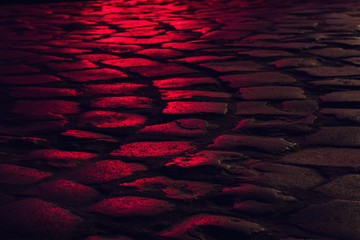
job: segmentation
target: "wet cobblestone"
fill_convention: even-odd
[[[86,1],[79,1],[0,5],[0,238],[6,240],[172,240],[236,240],[311,240],[360,239],[359,221],[360,199],[360,127],[360,89],[360,43],[358,35],[360,20],[360,4],[355,1],[243,1],[239,0],[221,1],[132,0]]]

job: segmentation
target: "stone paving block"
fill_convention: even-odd
[[[320,56],[324,57],[335,58],[340,58],[356,56],[360,56],[360,51],[359,51],[352,49],[333,48],[324,48],[320,49],[317,49],[308,51],[309,53]]]
[[[318,109],[318,102],[313,100],[289,100],[291,101],[286,101],[282,102],[282,109],[287,112],[299,115],[305,115],[305,116],[309,115],[313,115]]]
[[[347,58],[343,60],[353,64],[358,65],[360,65],[360,57],[354,57],[350,58]]]
[[[237,31],[219,30],[214,30],[216,31],[212,31],[202,36],[201,38],[206,39],[217,40],[224,39],[229,40],[236,39],[240,39],[249,35],[249,33],[244,31]]]
[[[164,48],[171,48],[179,50],[196,50],[208,48],[212,48],[216,46],[216,45],[211,44],[207,43],[195,42],[173,42],[169,43],[165,43],[161,45]]]
[[[258,176],[250,177],[254,182],[259,183],[276,188],[280,188],[291,189],[295,188],[300,189],[308,189],[319,185],[320,184],[325,182],[325,178],[321,174],[315,170],[310,168],[300,167],[288,165],[278,164],[266,162],[261,162],[253,165],[252,164],[252,168],[259,171]]]
[[[240,74],[220,76],[222,77],[220,77],[223,81],[228,82],[229,82],[230,87],[235,88],[243,87],[248,86],[253,86],[267,84],[290,84],[296,82],[296,80],[288,75],[276,72],[261,72],[259,73]]]
[[[90,68],[97,68],[98,66],[91,62],[87,60],[79,60],[81,61],[77,61],[55,62],[47,63],[46,66],[48,68],[55,71],[61,72],[63,71],[78,70]]]
[[[256,72],[265,70],[264,66],[255,62],[249,61],[238,61],[226,62],[222,61],[222,62],[207,63],[203,63],[199,65],[205,67],[212,69],[216,71],[223,72],[237,71],[244,72],[252,72],[250,71]]]
[[[27,167],[9,164],[0,164],[0,183],[11,184],[32,184],[40,181],[53,175],[50,172],[40,171],[36,169]]]
[[[266,45],[264,46],[267,47],[284,49],[309,49],[321,47],[325,47],[327,45],[318,43],[302,42],[283,42],[281,43],[274,43]],[[286,34],[290,33],[291,34],[296,33],[296,30],[290,29],[288,33],[288,31],[284,31],[280,33]]]
[[[182,222],[176,225],[172,228],[168,230],[161,232],[159,236],[187,240],[194,240],[205,234],[201,232],[201,227],[207,226],[210,227],[217,227],[221,231],[223,236],[227,236],[226,235],[227,230],[232,230],[238,232],[241,234],[250,235],[265,231],[265,228],[259,224],[242,219],[234,217],[218,215],[208,214],[201,214],[193,216],[186,219]],[[207,237],[206,233],[204,237]]]
[[[205,85],[216,85],[218,84],[215,78],[208,77],[192,78],[188,77],[190,78],[172,78],[161,80],[157,80],[153,81],[154,86],[160,88],[177,88],[190,86]]]
[[[27,157],[30,160],[37,160],[37,159],[45,161],[46,164],[57,167],[73,167],[83,162],[83,161],[87,161],[97,156],[97,154],[85,152],[69,151],[63,151],[55,149],[42,149],[38,150],[35,150],[29,153]]]
[[[216,61],[225,60],[233,58],[234,57],[228,56],[194,56],[192,57],[182,58],[174,60],[172,61],[181,61],[189,63],[195,63],[208,62],[212,62]]]
[[[98,162],[88,164],[74,170],[68,174],[68,177],[73,180],[86,184],[103,183],[110,181],[119,179],[124,177],[133,175],[137,171],[144,171],[148,169],[144,165],[133,163],[126,163],[119,160],[103,160]]]
[[[79,118],[78,125],[83,127],[90,126],[100,128],[117,128],[134,127],[138,127],[143,125],[147,119],[146,117],[140,115],[127,113],[123,113],[108,111],[103,111],[99,110],[97,111],[91,111],[83,113]]]
[[[348,79],[336,78],[334,79],[328,80],[312,81],[308,83],[310,83],[317,86],[337,86],[350,86],[355,87],[360,86],[360,80],[352,79]]]
[[[39,84],[46,83],[56,82],[60,82],[61,80],[57,77],[50,75],[27,75],[21,76],[0,76],[0,83],[4,84],[19,85]]]
[[[160,214],[172,210],[174,206],[167,201],[151,198],[131,196],[126,196],[124,197],[118,197],[105,199],[96,204],[89,207],[89,211],[96,213],[99,213],[116,217],[141,216],[152,216]]]
[[[360,199],[360,190],[359,192],[360,186],[360,175],[358,174],[350,174],[335,178],[331,181],[321,186],[316,188],[315,190],[322,193],[335,199],[341,199],[359,201]]]
[[[356,147],[360,146],[360,127],[354,127],[348,126],[350,127],[344,126],[346,127],[337,126],[339,127],[323,127],[317,132],[309,136],[307,136],[306,140],[308,144],[323,145],[343,147]]]
[[[130,143],[123,145],[118,149],[111,152],[111,155],[117,156],[136,157],[169,157],[186,153],[195,150],[194,144],[189,141],[169,141],[165,142],[136,142]]]
[[[204,196],[212,192],[214,192],[219,189],[219,185],[203,182],[193,181],[175,180],[162,176],[157,177],[140,179],[133,182],[120,184],[120,186],[133,187],[137,188],[141,192],[154,192],[152,193],[163,192],[168,198],[179,199],[196,199],[200,197]]]
[[[324,108],[320,111],[318,112],[321,114],[328,115],[332,115],[339,119],[343,120],[341,119],[349,120],[351,121],[360,123],[360,111],[359,109],[355,109],[337,108]]]
[[[297,224],[303,228],[313,232],[321,233],[332,237],[352,239],[356,239],[360,238],[360,233],[357,227],[360,223],[359,222],[360,220],[358,214],[357,214],[360,209],[360,205],[358,201],[337,200],[333,200],[329,202],[311,205],[305,208],[296,214],[292,217],[291,221]]]
[[[149,48],[147,49],[141,50],[135,53],[144,55],[152,59],[160,60],[171,59],[178,57],[182,57],[183,55],[183,53],[179,51],[172,49],[153,48]]]
[[[180,119],[175,121],[163,124],[154,125],[148,126],[146,126],[137,133],[146,134],[162,135],[179,136],[183,136],[190,137],[201,136],[207,133],[206,126],[207,128],[208,124],[207,121],[199,119]]]
[[[37,69],[29,66],[27,65],[19,64],[21,65],[1,65],[0,68],[0,75],[13,75],[27,73],[37,73],[41,71]]]
[[[162,113],[167,114],[196,114],[203,113],[222,114],[226,114],[228,105],[227,103],[219,102],[183,102],[177,101],[179,102],[168,102],[166,107],[165,108],[162,112]]]
[[[86,139],[90,141],[100,141],[113,142],[117,142],[117,140],[112,137],[107,135],[94,132],[80,130],[70,129],[63,132],[60,134],[64,136],[71,137],[81,139]]]
[[[75,204],[79,204],[88,202],[100,196],[97,191],[90,187],[80,184],[65,180],[59,179],[58,180],[54,180],[42,183],[26,190],[22,194],[30,196],[34,196],[50,201],[64,203]]]
[[[59,74],[61,75],[68,78],[73,81],[78,82],[96,81],[101,80],[105,80],[112,79],[128,77],[126,76],[128,75],[118,70],[116,70],[108,68],[100,68],[98,69],[82,70],[76,71],[72,71],[61,73]]]
[[[303,149],[304,150],[286,155],[280,158],[280,162],[290,163],[304,165],[324,166],[339,167],[345,167],[356,168],[360,166],[360,150],[353,148],[343,148],[320,147],[316,148]]]
[[[162,94],[162,99],[168,99],[172,100],[179,99],[183,99],[204,98],[231,98],[232,95],[230,93],[222,92],[209,91],[189,90],[160,90],[161,96]]]
[[[312,76],[319,77],[339,77],[343,76],[343,77],[360,75],[360,69],[359,67],[351,66],[335,67],[325,66],[318,66],[320,67],[301,68],[297,68],[298,71],[301,71],[306,73]]]
[[[85,94],[92,95],[100,95],[104,94],[109,95],[131,95],[135,93],[138,89],[147,87],[147,86],[143,84],[131,83],[115,83],[111,84],[94,84],[84,85],[83,90]]]
[[[321,101],[326,102],[360,102],[360,91],[342,91],[338,92],[334,92],[330,93],[320,96]]]
[[[239,147],[249,147],[259,149],[265,151],[274,153],[281,152],[288,150],[290,150],[296,146],[296,143],[287,141],[283,138],[265,137],[254,136],[246,135],[222,135],[213,140],[214,143],[207,147],[212,148],[235,149]]]
[[[243,161],[248,160],[248,157],[239,152],[219,151],[209,150],[205,150],[199,152],[195,154],[189,154],[183,157],[178,157],[173,159],[164,165],[167,166],[174,165],[186,168],[189,167],[206,166],[210,166],[223,167],[227,168],[234,162],[239,162]]]
[[[237,115],[251,115],[249,116],[258,115],[297,115],[294,113],[288,112],[269,105],[269,103],[265,101],[245,101],[241,102],[237,102],[235,107],[234,114]]]
[[[236,200],[233,206],[233,210],[235,210],[246,214],[255,215],[261,215],[269,213],[275,214],[273,213],[278,212],[280,211],[272,204],[261,202],[256,201],[254,200],[250,200],[246,201]]]
[[[292,196],[284,194],[279,190],[272,188],[270,188],[262,187],[250,184],[243,184],[234,187],[224,188],[222,191],[223,194],[236,196],[239,199],[254,199],[267,202],[289,202],[296,201],[296,198]]]
[[[197,70],[173,63],[157,63],[159,64],[146,66],[134,67],[129,70],[131,71],[145,77],[156,77],[172,75],[183,74],[192,74],[198,72]]]
[[[151,99],[146,97],[130,96],[122,96],[118,97],[117,96],[113,97],[108,97],[98,98],[91,101],[90,102],[90,107],[99,108],[128,108],[132,109],[141,108],[151,108],[152,106],[152,101]]]
[[[306,99],[306,95],[305,97],[304,92],[301,88],[296,87],[278,86],[266,86],[264,87],[254,87],[240,88],[239,91],[241,98],[247,100],[255,100],[276,99]]]
[[[58,206],[52,203],[46,202],[36,198],[27,198],[0,206],[0,220],[3,231],[21,232],[29,236],[46,237],[50,237],[55,239],[59,239],[59,237],[63,237],[76,230],[76,229],[83,221],[80,217],[75,215],[69,211]]]
[[[140,58],[119,58],[117,59],[108,60],[104,61],[101,61],[101,63],[109,65],[111,65],[123,68],[133,67],[144,66],[152,65],[156,65],[158,62],[146,59]]]
[[[241,51],[237,53],[240,55],[247,55],[253,57],[265,58],[280,57],[287,57],[292,55],[292,54],[286,51],[278,50],[249,50],[247,51]]]
[[[70,114],[77,113],[79,110],[78,105],[80,105],[76,102],[71,101],[53,100],[19,100],[14,103],[14,104],[13,108],[11,112],[13,113],[22,114],[33,114],[34,112],[40,114],[52,113],[57,114]]]
[[[109,54],[78,54],[80,55],[75,55],[76,58],[92,61],[101,61],[106,60],[117,59],[121,57],[115,55]]]
[[[318,60],[314,58],[286,58],[278,60],[269,63],[269,65],[273,65],[278,68],[288,68],[307,67],[317,67],[322,65],[322,63]]]
[[[30,97],[37,98],[41,98],[60,97],[71,97],[80,95],[80,94],[77,90],[73,89],[65,88],[59,88],[39,87],[15,87],[10,89],[10,94],[12,97],[19,98],[26,98]]]
[[[278,120],[260,121],[252,118],[248,119],[244,119],[238,122],[236,126],[232,131],[236,132],[240,132],[244,130],[245,129],[257,129],[261,130],[265,132],[270,130],[270,131],[274,129],[289,132],[308,132],[312,130],[311,126],[314,122],[314,117],[306,117],[306,118],[299,120]]]

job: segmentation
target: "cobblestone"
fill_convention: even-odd
[[[256,0],[252,1],[230,0],[195,1],[157,0],[109,1],[15,0],[0,3],[0,239],[31,240],[171,240],[239,240],[337,240],[360,239],[359,226],[360,113],[359,106],[360,66],[359,15],[360,3],[351,0],[339,1]]]

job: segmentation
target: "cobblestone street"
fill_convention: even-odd
[[[97,0],[85,1],[0,5],[0,240],[287,240],[360,240],[360,2],[333,1],[159,0]]]

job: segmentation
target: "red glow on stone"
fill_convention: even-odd
[[[153,81],[154,86],[158,87],[159,88],[173,88],[190,86],[194,85],[211,84],[217,84],[217,82],[214,78],[206,77],[202,77],[198,78],[173,78],[162,80],[157,80]]]
[[[139,115],[127,113],[122,113],[107,111],[92,111],[84,113],[79,120],[79,125],[84,126],[88,125],[97,127],[102,128],[108,128],[129,127],[135,127],[143,125],[147,119],[146,117]]]
[[[192,142],[184,141],[170,141],[168,142],[137,142],[126,144],[120,147],[120,149],[114,150],[111,155],[119,156],[136,157],[160,157],[176,155],[195,150],[193,146]]]
[[[148,169],[141,164],[129,163],[125,163],[119,160],[104,160],[98,162],[89,164],[73,171],[69,176],[70,178],[80,182],[88,184],[97,183],[102,183],[121,178],[131,175],[137,171],[144,171]]]
[[[95,140],[100,141],[117,142],[117,140],[107,135],[102,134],[93,132],[78,130],[68,130],[60,134],[67,136],[78,138],[82,138]]]
[[[107,108],[132,108],[130,109],[139,108],[151,108],[151,104],[152,100],[151,99],[146,97],[130,96],[122,96],[120,97],[109,97],[99,98],[92,101],[91,100],[90,106],[92,107]]]
[[[99,84],[85,85],[84,87],[84,91],[86,94],[95,95],[101,94],[118,95],[116,94],[127,95],[132,94],[140,88],[146,87],[147,86],[142,84],[128,83],[115,83],[113,84]]]
[[[21,166],[6,164],[0,164],[0,183],[15,184],[30,184],[35,183],[44,179],[51,176],[52,174],[48,172],[39,171],[39,170],[31,168]]]
[[[78,111],[78,103],[69,101],[55,100],[40,101],[36,100],[20,100],[16,102],[15,103],[12,111],[13,113],[26,114],[37,114],[41,113],[45,114],[47,113],[64,114],[68,114],[77,113]]]
[[[167,197],[177,199],[193,199],[207,194],[215,190],[217,185],[202,182],[188,181],[178,180],[174,180],[164,177],[156,177],[152,178],[139,179],[131,183],[120,184],[124,186],[136,187],[143,191],[157,191],[161,190],[165,193]]]
[[[154,65],[159,63],[151,60],[140,58],[118,58],[120,59],[116,59],[110,60],[102,61],[102,63],[119,67],[125,68],[130,67],[145,66],[150,65]]]
[[[99,196],[99,193],[90,187],[69,181],[60,179],[44,183],[42,183],[25,191],[23,194],[35,196],[51,201],[73,203],[81,203],[89,201]]]
[[[28,157],[30,159],[37,159],[46,160],[47,164],[54,166],[61,167],[73,167],[77,165],[82,161],[86,161],[97,156],[96,154],[84,152],[70,151],[63,151],[55,149],[43,149],[39,150],[36,150],[31,152]]]
[[[200,214],[194,216],[187,219],[183,222],[175,226],[171,229],[167,231],[162,232],[160,235],[164,237],[167,237],[179,239],[194,239],[194,236],[199,239],[203,238],[203,234],[201,234],[201,226],[214,226],[246,233],[249,234],[264,231],[264,228],[258,224],[246,221],[239,218],[219,215],[204,214]]]
[[[36,87],[18,87],[16,88],[11,88],[11,90],[10,95],[14,97],[23,98],[29,97],[44,98],[62,96],[75,96],[79,95],[79,91],[78,93],[75,89],[61,88],[56,88]]]
[[[58,206],[52,203],[50,203],[34,198],[28,198],[0,206],[0,227],[9,230],[39,236],[45,236],[64,235],[73,231],[83,220],[69,211]]]
[[[129,196],[121,197],[105,199],[94,205],[89,208],[89,211],[118,217],[135,216],[151,216],[163,213],[172,209],[173,209],[173,205],[166,201],[156,199],[141,197]]]

